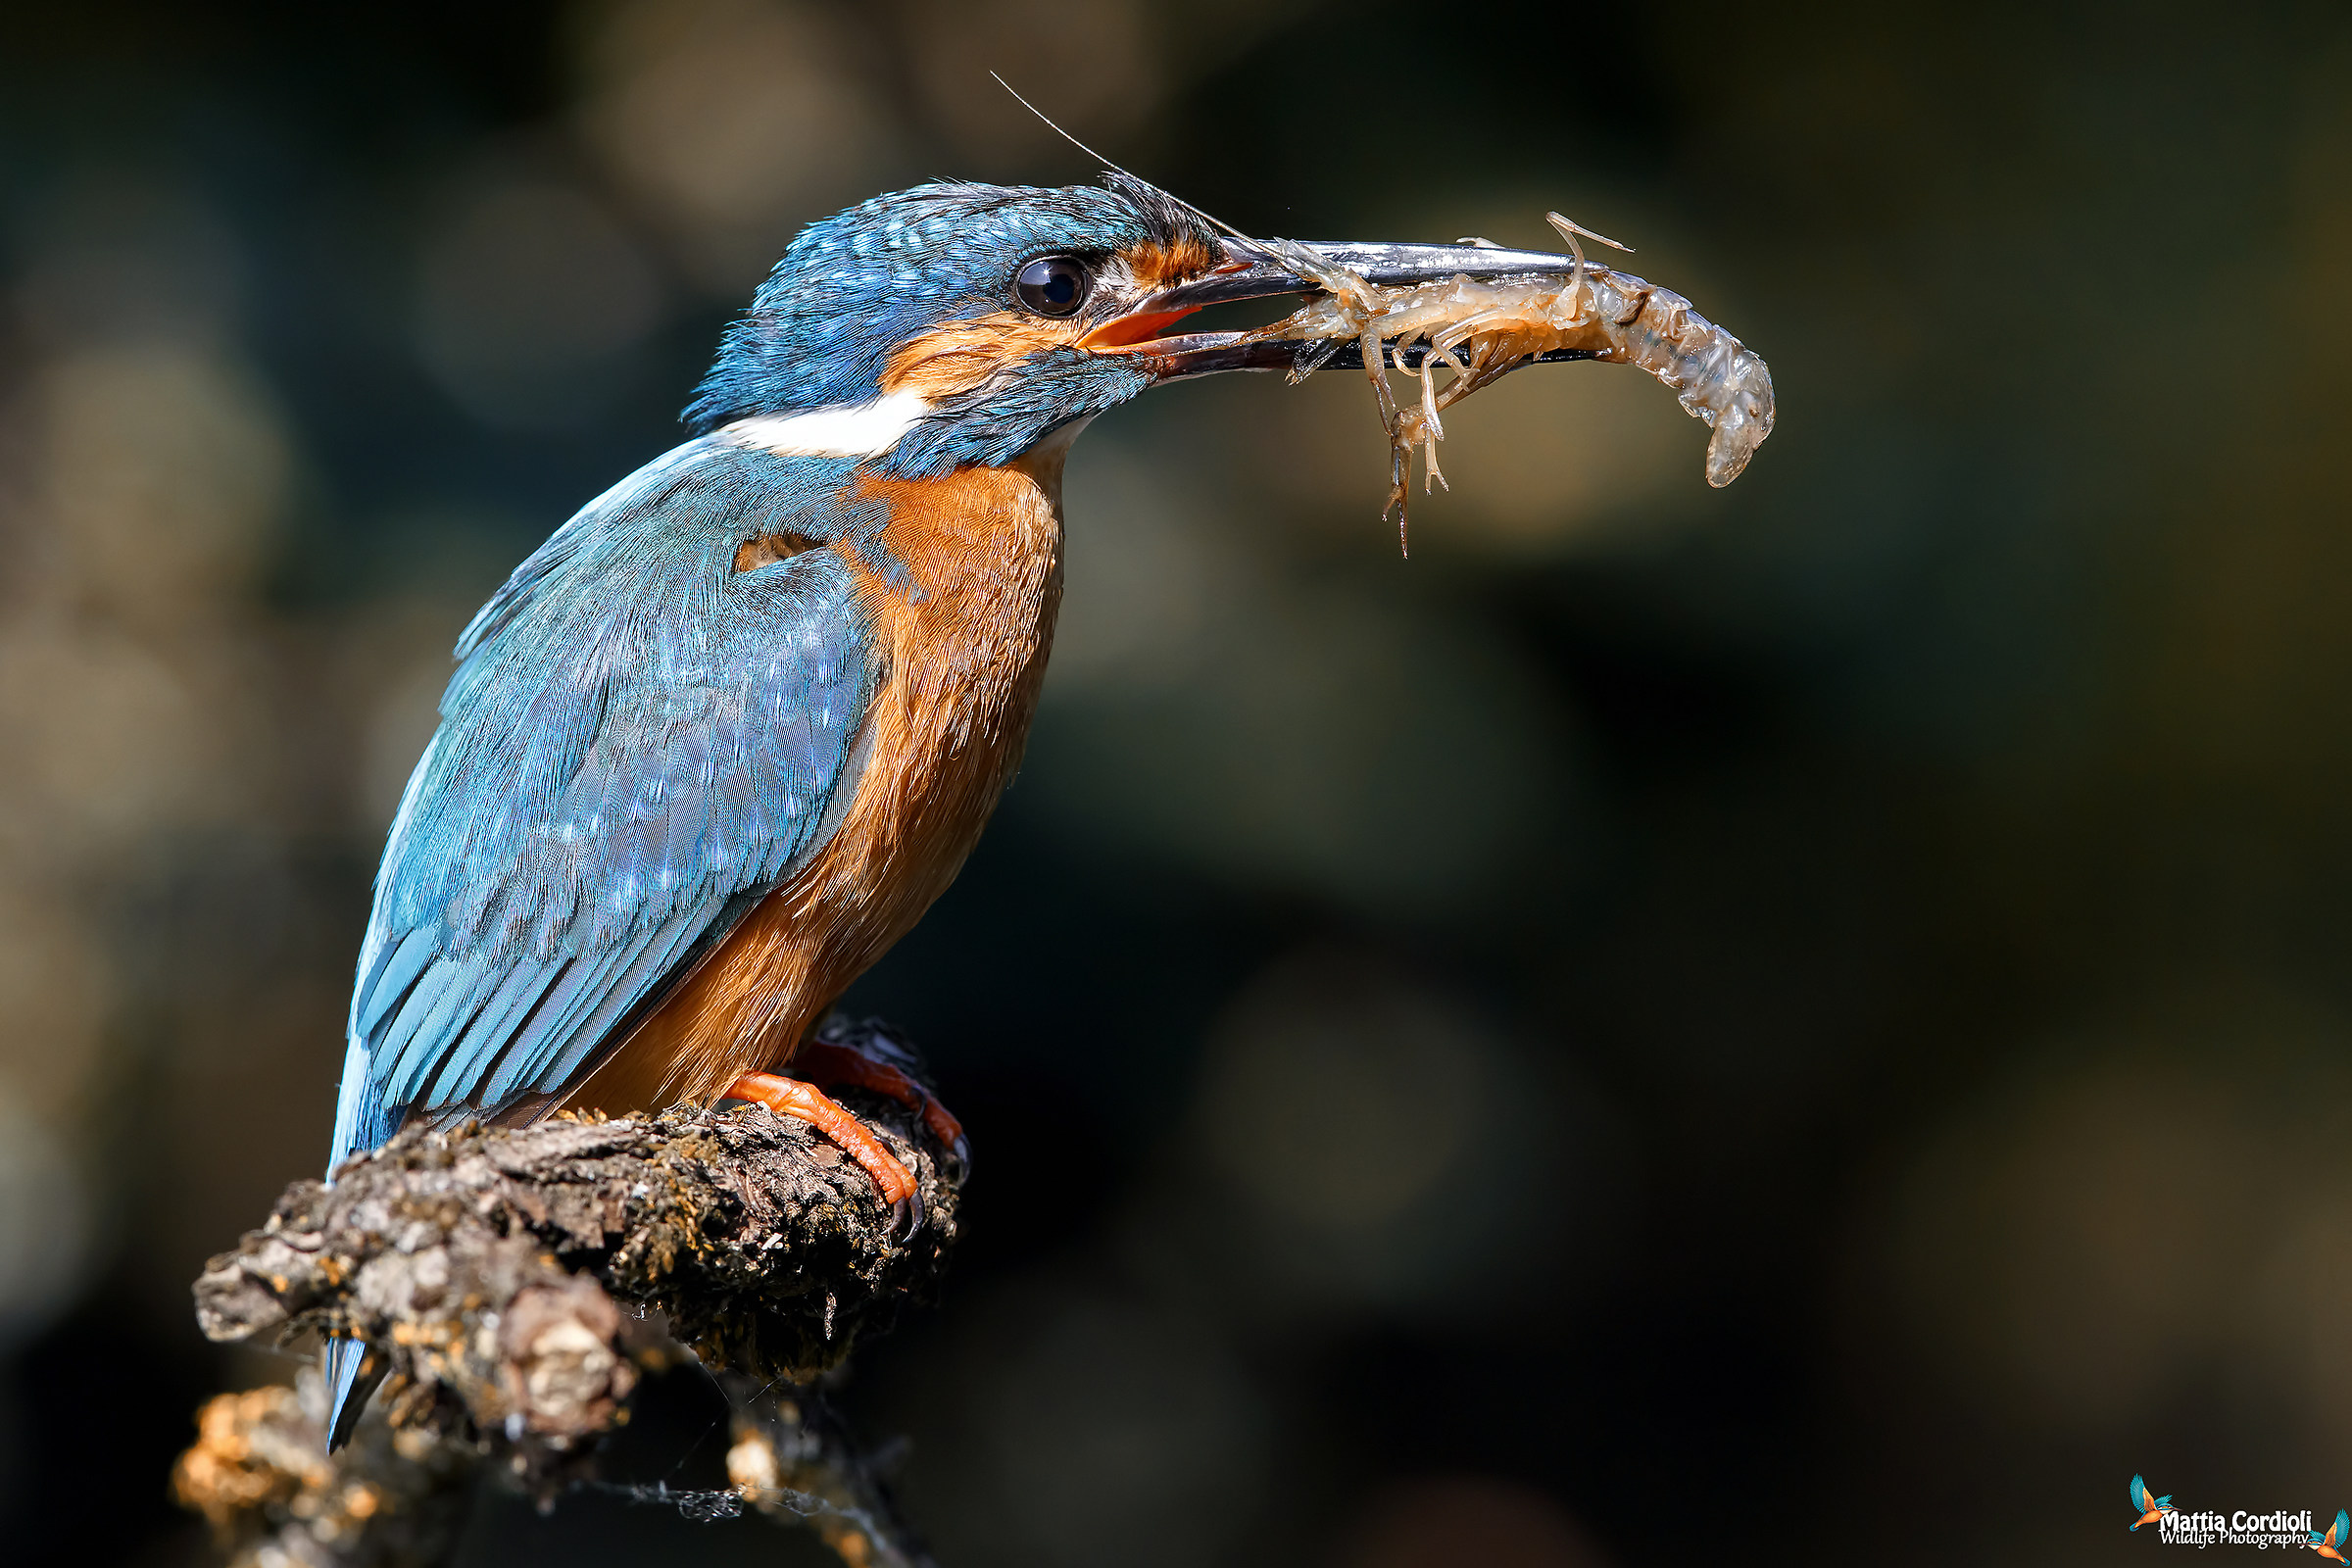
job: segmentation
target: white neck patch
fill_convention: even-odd
[[[717,433],[739,445],[763,450],[781,456],[870,458],[887,454],[933,406],[917,391],[900,391],[880,395],[861,403],[831,406],[789,414],[749,417],[726,424]]]

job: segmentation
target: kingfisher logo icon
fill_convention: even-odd
[[[2140,1517],[2129,1527],[2135,1533],[2143,1525],[2160,1522],[2177,1511],[2169,1494],[2161,1497],[2151,1495],[2142,1476],[2135,1474],[2131,1480],[2129,1494],[2133,1508],[2140,1511]]]
[[[2309,1533],[2307,1546],[2322,1557],[2343,1563],[2352,1563],[2352,1559],[2346,1556],[2347,1540],[2352,1538],[2352,1514],[2339,1509],[2334,1521],[2325,1534],[2314,1531]]]

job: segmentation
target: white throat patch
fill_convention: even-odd
[[[870,458],[889,453],[917,421],[931,412],[932,406],[918,391],[886,393],[858,404],[836,405],[790,414],[755,416],[730,422],[716,433],[738,445],[764,450],[780,456]]]

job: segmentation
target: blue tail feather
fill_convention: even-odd
[[[327,1446],[330,1453],[347,1445],[373,1391],[383,1376],[381,1367],[368,1367],[368,1345],[355,1339],[332,1339],[324,1347],[322,1371],[328,1399]]]

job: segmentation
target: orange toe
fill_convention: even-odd
[[[860,1121],[810,1083],[764,1072],[746,1074],[725,1092],[724,1098],[761,1103],[778,1114],[808,1122],[866,1170],[888,1203],[895,1207],[915,1194],[915,1180]]]
[[[925,1088],[898,1067],[851,1047],[824,1040],[808,1040],[794,1054],[791,1063],[795,1074],[812,1083],[830,1086],[846,1085],[881,1094],[906,1106],[919,1108],[932,1138],[959,1158],[968,1157],[961,1123]]]

